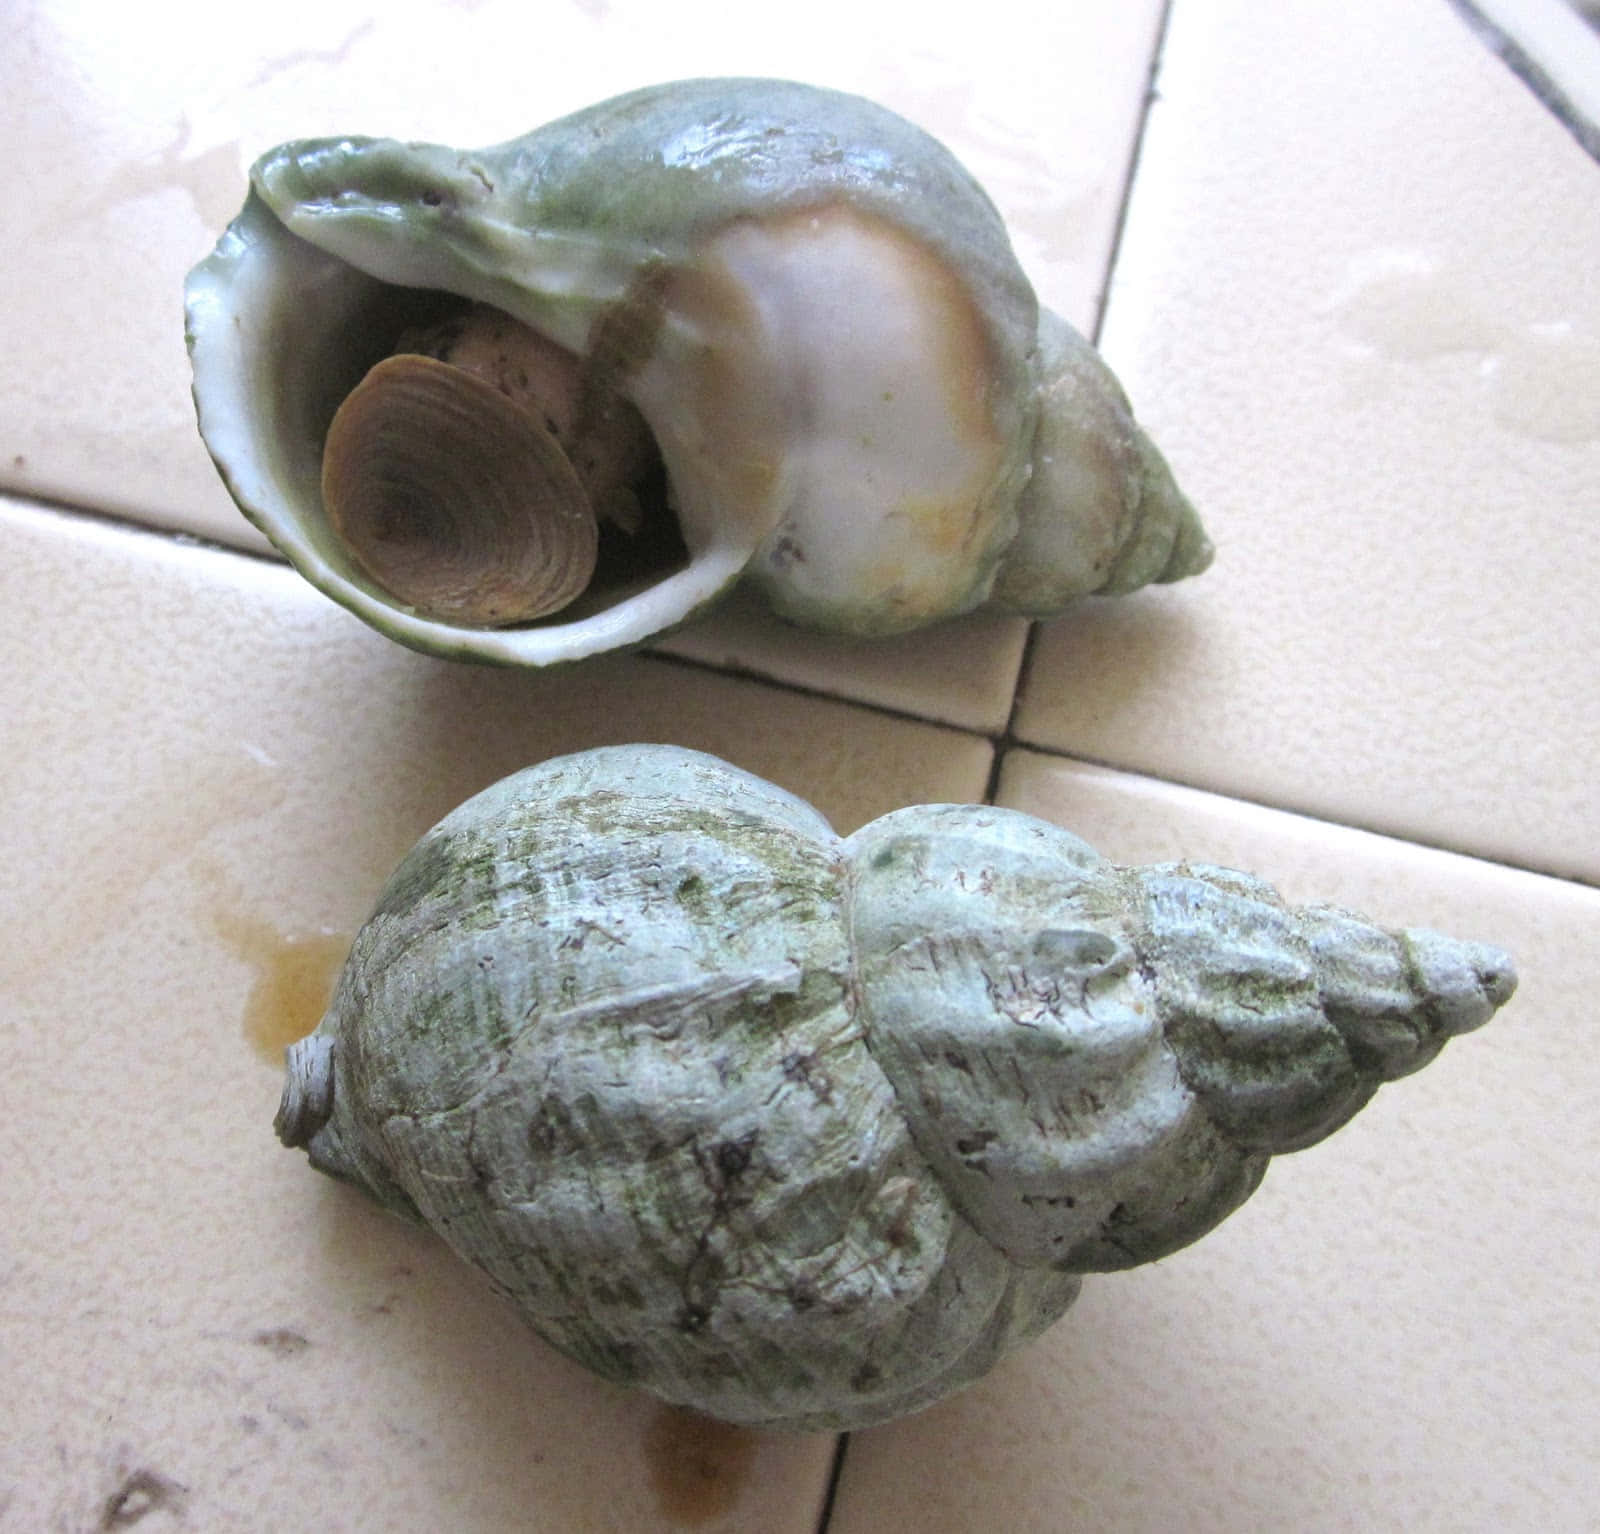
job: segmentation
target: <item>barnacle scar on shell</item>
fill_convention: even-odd
[[[314,584],[399,641],[437,653],[540,666],[640,642],[685,620],[738,579],[754,583],[778,612],[804,625],[863,635],[895,633],[984,606],[1045,615],[1090,592],[1123,592],[1204,569],[1212,547],[1109,371],[1080,335],[1038,304],[990,200],[944,147],[893,113],[858,98],[778,80],[694,80],[638,90],[478,153],[364,137],[287,143],[256,162],[245,208],[187,282],[187,325],[200,430],[237,504]]]
[[[1508,1000],[1516,982],[1506,954],[1422,929],[1386,931],[1340,908],[1288,905],[1260,878],[1205,865],[1115,866],[1055,825],[984,805],[934,805],[897,810],[843,839],[799,799],[711,757],[665,746],[631,746],[562,757],[507,778],[446,817],[403,861],[356,940],[325,1019],[291,1050],[277,1129],[318,1167],[434,1230],[491,1279],[547,1340],[604,1375],[734,1422],[813,1429],[861,1426],[920,1408],[971,1381],[1066,1310],[1085,1275],[1159,1259],[1204,1234],[1251,1195],[1273,1155],[1311,1145],[1347,1122],[1383,1083],[1417,1069]]]

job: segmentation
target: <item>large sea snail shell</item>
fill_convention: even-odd
[[[505,1292],[544,1338],[605,1375],[734,1422],[806,1428],[849,1428],[917,1409],[974,1379],[1069,1306],[1084,1274],[1152,1261],[1199,1237],[1250,1196],[1273,1154],[1308,1146],[1348,1121],[1382,1083],[1416,1069],[1508,1000],[1516,980],[1504,953],[1423,930],[1386,931],[1335,907],[1289,907],[1260,879],[1206,865],[1116,868],[1067,831],[1014,812],[977,805],[920,806],[891,813],[843,840],[797,798],[716,759],[674,747],[591,750],[522,771],[473,798],[428,833],[402,863],[355,943],[326,1018],[292,1050],[277,1129],[320,1168],[431,1227]]]
[[[989,199],[942,145],[889,111],[854,97],[777,80],[696,80],[654,87],[605,102],[481,153],[357,137],[288,143],[256,162],[245,208],[187,282],[187,324],[201,432],[239,506],[311,581],[397,640],[433,652],[539,666],[639,642],[684,620],[739,578],[757,584],[777,611],[800,623],[858,634],[894,633],[991,603],[1016,612],[1047,614],[1079,596],[1179,578],[1207,565],[1211,546],[1108,369],[1070,326],[1039,307]],[[324,445],[342,404],[415,325],[482,323],[512,346],[541,349],[569,417],[564,435],[535,366],[524,432],[497,402],[515,437],[502,472],[487,427],[462,426],[466,464],[425,472],[446,408],[402,383],[395,426],[369,411],[351,460],[325,477]],[[548,448],[609,459],[593,427],[636,414],[651,443],[647,462],[612,495],[654,511],[632,535],[593,521]],[[520,370],[494,363],[461,386],[479,399]],[[326,501],[350,484],[350,519]],[[490,598],[471,600],[481,572]]]

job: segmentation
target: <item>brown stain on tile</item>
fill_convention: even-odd
[[[724,1517],[735,1507],[753,1468],[759,1438],[753,1430],[723,1423],[684,1408],[664,1406],[658,1409],[646,1430],[644,1448],[651,1481],[661,1515],[679,1525],[696,1526]]]
[[[241,915],[228,908],[213,908],[214,929],[235,956],[253,969],[254,977],[246,1001],[243,1022],[245,1036],[257,1054],[267,1063],[282,1066],[285,1047],[314,1030],[324,1013],[352,940],[349,934],[324,929],[307,933],[284,931],[265,919]]]
[[[61,838],[61,857],[30,869],[32,923],[26,943],[0,944],[0,986],[26,993],[51,987],[61,966],[75,964],[85,947],[147,919],[144,886],[176,865],[194,864],[209,837],[264,814],[281,802],[285,792],[276,768],[246,749],[171,764],[168,779],[186,784],[183,794],[173,794],[165,783],[142,788],[106,769],[79,776],[72,805],[73,835]],[[58,718],[24,708],[16,738],[32,735],[35,749],[59,751],[75,771],[79,732],[91,728],[88,715],[79,718],[63,707]],[[201,863],[194,868],[212,910],[224,908],[234,898],[212,865]]]
[[[308,1339],[302,1334],[287,1328],[274,1328],[259,1331],[252,1336],[252,1342],[278,1357],[293,1357],[303,1352],[311,1346]]]
[[[151,1514],[165,1511],[181,1515],[186,1488],[175,1482],[149,1469],[138,1469],[127,1475],[117,1490],[107,1497],[97,1529],[104,1531],[133,1527]]]

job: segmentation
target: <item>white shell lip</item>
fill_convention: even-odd
[[[320,493],[320,449],[328,419],[381,349],[368,338],[376,316],[404,301],[407,292],[364,273],[293,234],[254,192],[211,256],[194,268],[186,283],[186,334],[193,373],[193,393],[201,434],[220,474],[241,510],[310,583],[374,627],[414,649],[447,657],[538,668],[639,644],[691,618],[738,580],[758,545],[757,528],[687,529],[688,565],[575,619],[504,630],[442,624],[402,605],[363,576],[325,523]]]

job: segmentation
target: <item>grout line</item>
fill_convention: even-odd
[[[1005,758],[1012,749],[1022,743],[1016,733],[1018,715],[1033,667],[1039,623],[1035,620],[1030,622],[1025,636],[1010,708],[1005,726],[1000,734],[990,737],[993,754],[983,794],[983,802],[993,804],[998,791]]]
[[[103,525],[128,533],[147,536],[166,543],[249,559],[287,570],[291,568],[283,557],[274,551],[248,548],[184,529],[147,521],[135,515],[39,492],[0,485],[0,501],[9,501],[32,510]]]
[[[1520,7],[1487,0],[1449,0],[1455,10],[1475,36],[1508,67],[1593,159],[1600,162],[1600,123],[1595,122],[1594,113],[1600,90],[1590,73],[1600,48],[1590,43],[1584,20],[1574,11]],[[1507,29],[1521,21],[1526,37]],[[1547,6],[1560,7],[1563,0],[1547,0]],[[1561,50],[1577,48],[1576,58]]]
[[[1208,784],[1152,773],[1111,760],[1097,758],[1025,740],[1017,740],[1014,746],[1041,756],[1203,794],[1231,803],[1291,816],[1336,830],[1352,830],[1401,844],[1460,857],[1488,867],[1541,878],[1584,889],[1600,889],[1600,880],[1515,862],[1437,840],[1427,839],[1361,820],[1339,820],[1296,805],[1219,789]]]
[[[1098,346],[1110,298],[1111,288],[1122,247],[1132,197],[1142,157],[1152,105],[1159,99],[1158,83],[1174,0],[1164,0],[1157,23],[1149,60],[1142,103],[1126,169],[1104,275],[1096,300],[1094,320],[1089,340]],[[993,756],[983,799],[990,804],[995,802],[1006,754],[1021,743],[1016,733],[1019,713],[1033,667],[1040,622],[1030,621],[1024,641],[1007,720],[1001,732],[992,738]]]
[[[248,549],[181,529],[149,523],[127,514],[34,493],[21,493],[0,487],[0,498],[33,510],[110,527],[136,536],[141,535],[166,543],[222,555],[240,557],[288,571],[294,568],[277,552]],[[937,728],[994,741],[995,733],[882,703],[766,675],[756,669],[736,664],[721,664],[642,647],[634,652],[641,658],[720,676],[746,680],[809,699],[845,704],[898,721]]]
[[[671,652],[644,649],[633,652],[640,658],[719,676],[755,682],[785,693],[814,700],[842,704],[897,721],[950,731],[995,743],[999,738],[996,734],[872,700],[859,698],[790,680],[775,678],[752,668],[737,664],[720,664]]]
[[[847,1450],[852,1435],[848,1432],[838,1434],[830,1473],[816,1529],[816,1534],[826,1534],[830,1527],[840,1483]]]
[[[1139,119],[1129,157],[1103,281],[1098,296],[1094,323],[1089,339],[1098,345],[1124,239],[1135,186],[1144,150],[1151,110],[1160,97],[1158,84],[1175,0],[1164,0],[1155,31]]]
[[[1001,732],[986,732],[882,704],[772,678],[746,668],[718,665],[683,656],[646,650],[637,652],[642,659],[751,682],[802,697],[856,707],[889,719],[988,740],[994,752],[982,802],[994,803],[1007,753],[1018,749],[1207,794],[1220,799],[1295,816],[1332,827],[1355,830],[1423,848],[1463,857],[1489,866],[1549,879],[1580,888],[1600,888],[1600,880],[1494,857],[1463,847],[1419,837],[1369,822],[1336,820],[1294,804],[1250,796],[1204,783],[1152,773],[1117,761],[1083,755],[1023,738],[1015,733],[1016,711],[1033,661],[1033,637],[1038,625],[1031,623],[1020,664],[1010,717]],[[185,531],[154,526],[121,514],[39,495],[2,490],[0,496],[30,508],[104,525],[171,544],[255,561],[286,570],[291,568],[276,554],[240,548]]]

